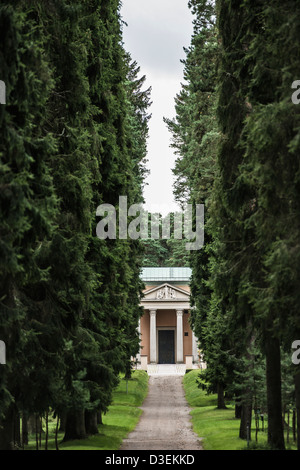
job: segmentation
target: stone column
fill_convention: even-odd
[[[183,310],[178,310],[176,311],[177,319],[177,363],[183,363],[183,315]]]
[[[139,337],[139,351],[136,358],[139,363],[141,362],[141,319],[139,319],[138,323],[138,327],[137,329]]]
[[[198,363],[199,358],[198,355],[198,340],[193,331],[192,334],[192,349],[193,359],[194,363]]]
[[[150,363],[157,363],[156,350],[156,310],[150,310]]]

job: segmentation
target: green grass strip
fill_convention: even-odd
[[[202,443],[204,450],[243,450],[247,449],[247,442],[239,438],[240,419],[235,418],[235,412],[233,404],[227,404],[227,409],[223,410],[217,409],[217,395],[207,395],[206,392],[198,388],[196,381],[200,371],[194,370],[188,373],[184,376],[183,383],[187,401],[192,409],[191,413],[193,429],[202,439]],[[252,441],[249,448],[265,448],[267,443],[267,432],[258,432],[258,440],[256,444],[255,439],[255,432],[252,431]]]
[[[134,430],[142,413],[141,406],[148,392],[148,376],[146,372],[142,371],[134,371],[131,378],[128,382],[122,377],[118,386],[114,392],[113,397],[113,401],[107,413],[103,417],[103,424],[98,427],[99,433],[82,440],[70,441],[62,443],[63,433],[59,433],[59,450],[118,450],[123,440],[130,432]],[[49,432],[48,449],[51,450],[55,449],[54,434],[55,423],[49,420]],[[30,440],[26,450],[35,450],[35,436],[30,436]],[[43,442],[41,449],[43,449]]]

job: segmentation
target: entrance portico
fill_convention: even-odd
[[[141,304],[145,312],[140,321],[139,327],[141,338],[140,360],[143,368],[147,368],[147,364],[183,364],[188,368],[197,367],[199,363],[197,338],[194,335],[189,322],[190,316],[190,293],[187,278],[189,279],[190,271],[188,268],[144,268],[144,279],[146,286]],[[161,282],[162,273],[168,282]],[[152,276],[150,281],[147,277],[147,274]]]
[[[171,308],[166,301],[165,305],[152,306],[145,310],[145,314],[143,318],[143,329],[146,334],[147,326],[147,311],[149,312],[150,330],[150,346],[149,363],[182,363],[184,362],[183,318],[184,310],[188,315],[189,313],[188,309],[178,308]],[[186,339],[186,353],[190,352],[191,356],[193,351],[188,351],[189,341]],[[189,330],[187,323],[185,320],[185,329]],[[166,357],[170,357],[170,361],[167,362]],[[186,337],[188,337],[189,331],[186,331]]]

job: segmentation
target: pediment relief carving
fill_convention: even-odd
[[[166,283],[155,287],[144,292],[143,300],[171,301],[184,300],[189,301],[190,296],[189,292],[175,286],[170,285]]]
[[[156,292],[156,298],[159,299],[164,299],[162,298],[169,299],[176,299],[176,292],[174,288],[169,287],[166,285],[160,289]]]

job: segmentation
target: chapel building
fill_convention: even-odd
[[[201,359],[198,348],[198,341],[190,325],[190,288],[189,283],[191,275],[191,269],[186,267],[147,267],[142,270],[142,279],[145,285],[144,295],[140,302],[145,312],[140,320],[139,329],[141,341],[140,353],[138,359],[142,369],[147,370],[148,364],[182,364],[188,369],[202,367]]]

